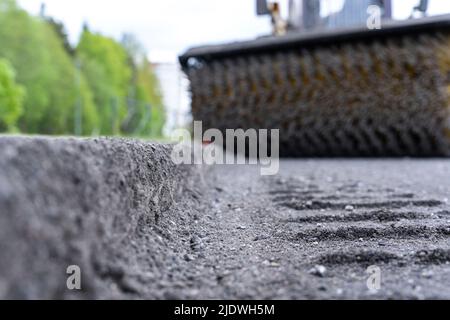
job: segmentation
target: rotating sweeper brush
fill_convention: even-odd
[[[203,121],[203,128],[234,129],[280,129],[280,154],[286,156],[450,156],[450,16],[425,17],[427,2],[423,1],[415,8],[422,17],[403,21],[391,21],[391,1],[347,0],[341,11],[322,17],[319,0],[290,1],[290,17],[288,21],[281,20],[278,5],[258,1],[258,14],[271,13],[275,36],[260,38],[253,41],[195,48],[180,56],[180,61],[191,82],[193,119]],[[382,15],[381,29],[369,29],[367,24],[368,12],[375,7]]]

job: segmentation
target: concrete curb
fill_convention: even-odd
[[[140,291],[137,287],[157,277],[157,262],[167,259],[167,243],[159,240],[170,234],[170,225],[189,218],[189,212],[179,213],[172,206],[186,189],[183,183],[190,173],[189,169],[175,166],[170,159],[171,146],[121,139],[87,139],[28,137],[0,137],[0,230],[0,298],[27,299],[78,298],[117,298]],[[66,285],[67,277],[66,268],[71,265],[78,265],[82,271],[82,291],[69,291]],[[136,276],[144,279],[129,276],[133,271]]]

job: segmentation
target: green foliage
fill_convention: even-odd
[[[127,127],[123,130],[129,134],[133,133],[142,136],[162,136],[162,131],[165,121],[165,117],[162,99],[158,81],[155,75],[151,64],[147,59],[145,51],[135,37],[130,34],[125,34],[122,40],[122,44],[128,53],[129,59],[129,63],[132,69],[132,80],[130,84],[129,96],[136,102],[133,104],[134,116],[130,120]],[[150,121],[145,121],[147,119]]]
[[[77,85],[77,96],[73,112],[70,112],[68,116],[68,127],[67,133],[85,136],[94,136],[100,134],[100,120],[97,108],[94,102],[93,93],[82,73],[80,69],[76,71]],[[79,121],[79,127],[77,129],[75,124]],[[79,120],[75,119],[78,115]]]
[[[71,45],[69,41],[68,35],[65,28],[64,24],[58,21],[51,17],[44,17],[47,22],[53,29],[56,34],[60,39],[61,43],[62,42],[63,46],[66,51],[70,56],[74,56],[75,52],[74,48]]]
[[[0,0],[0,56],[9,60],[17,71],[17,81],[25,87],[27,94],[25,99],[24,112],[19,124],[21,131],[29,133],[54,134],[66,134],[70,125],[67,120],[73,112],[77,95],[77,88],[75,78],[75,70],[73,62],[66,52],[60,39],[53,28],[46,22],[30,16],[18,7],[13,0]]]
[[[141,135],[160,134],[164,119],[162,105],[157,80],[152,71],[150,63],[145,59],[138,61],[131,51],[113,39],[91,32],[85,27],[78,45],[75,50],[70,45],[63,24],[49,17],[33,17],[17,6],[15,0],[0,0],[0,57],[10,62],[10,67],[4,61],[0,67],[1,86],[0,101],[1,105],[0,130],[12,130],[16,128],[25,133],[53,134],[112,135]],[[19,87],[14,85],[14,78],[12,70],[15,70],[17,83],[24,87],[27,95],[19,94]],[[145,56],[142,49],[136,50],[141,56]],[[137,41],[133,43],[141,49]]]
[[[151,106],[151,122],[147,123],[139,134],[143,135],[160,136],[162,135],[162,131],[165,121],[165,116],[161,93],[160,93],[158,81],[154,73],[151,64],[146,58],[138,68],[136,87],[137,99],[145,102],[146,106]]]
[[[77,55],[80,60],[83,72],[89,85],[93,90],[94,101],[98,109],[101,120],[101,133],[108,135],[112,134],[116,135],[120,133],[120,127],[127,115],[127,108],[126,99],[128,92],[128,88],[131,78],[131,69],[128,63],[128,57],[126,52],[122,46],[113,39],[91,32],[86,27],[83,32],[77,48]]]
[[[8,132],[16,131],[17,122],[23,111],[23,105],[24,89],[19,85],[15,83],[15,74],[13,69],[9,62],[0,58],[0,132],[10,131]]]

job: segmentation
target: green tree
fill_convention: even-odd
[[[85,27],[78,45],[76,51],[77,56],[81,63],[82,69],[88,84],[92,90],[95,104],[97,106],[101,121],[101,133],[106,135],[111,134],[115,135],[120,134],[121,125],[128,115],[126,99],[128,95],[128,89],[132,72],[128,62],[127,54],[123,47],[115,40],[97,33],[92,33]]]
[[[142,136],[161,136],[163,127],[165,122],[165,116],[159,83],[152,66],[147,58],[147,54],[145,50],[138,40],[131,34],[125,34],[122,39],[122,44],[127,51],[132,72],[132,76],[129,91],[129,96],[132,102],[130,107],[133,111],[133,115],[126,124],[124,131],[129,134],[136,134]]]
[[[112,39],[97,33],[91,33],[86,25],[75,51],[70,44],[63,24],[45,15],[43,9],[40,17],[33,17],[19,7],[15,0],[0,0],[0,56],[8,60],[17,74],[16,81],[25,88],[26,92],[22,108],[14,107],[8,101],[8,109],[14,110],[14,117],[8,115],[8,123],[1,124],[10,131],[13,124],[25,133],[54,134],[74,134],[90,135],[94,134],[113,135],[121,134],[146,136],[153,135],[161,135],[164,118],[161,96],[157,79],[141,45],[132,36],[122,44]],[[3,67],[4,78],[11,77],[10,67]]]
[[[74,112],[69,113],[68,124],[69,122],[68,132],[77,134],[78,135],[88,136],[97,135],[100,133],[100,118],[94,100],[93,93],[82,73],[78,67],[76,71],[77,97],[75,103],[75,108]]]
[[[75,52],[75,51],[71,44],[70,44],[68,35],[65,27],[63,23],[59,21],[56,20],[52,17],[45,16],[44,18],[47,23],[52,27],[56,34],[60,39],[66,52],[71,56],[74,56]]]
[[[82,84],[83,80],[77,81],[77,72],[73,61],[66,51],[60,36],[56,32],[54,26],[41,19],[29,16],[24,10],[19,8],[14,0],[0,0],[0,56],[7,58],[17,71],[17,81],[25,87],[27,93],[24,104],[24,112],[19,122],[20,130],[27,133],[56,134],[73,134],[73,118],[77,101],[81,100],[82,107],[89,109],[87,123],[91,127],[83,126],[83,132],[87,133],[95,130],[98,125],[98,118],[93,114],[96,112],[88,86]]]
[[[137,91],[137,100],[145,102],[145,107],[151,106],[151,121],[145,124],[143,131],[139,134],[155,136],[162,136],[162,132],[165,121],[165,113],[162,100],[162,94],[161,94],[158,80],[153,70],[151,63],[145,58],[142,63],[138,68],[138,76],[136,85]]]
[[[9,62],[4,59],[0,59],[0,132],[10,131],[16,131],[17,126],[17,122],[23,111],[23,105],[24,89],[15,82],[15,74],[13,69]]]

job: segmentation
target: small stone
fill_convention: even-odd
[[[139,283],[135,280],[131,278],[123,278],[119,281],[120,283],[120,287],[121,289],[131,293],[137,293],[140,291],[139,288]]]
[[[354,211],[355,210],[354,206],[350,205],[347,205],[345,208],[346,211]]]
[[[193,256],[189,254],[185,254],[184,257],[185,261],[189,262],[194,260],[194,257]]]
[[[252,240],[255,241],[265,240],[269,238],[268,236],[260,235],[262,236],[257,236]]]
[[[161,236],[157,235],[156,236],[156,240],[161,244],[165,243],[164,242],[163,238]]]
[[[199,236],[197,235],[193,235],[190,240],[191,245],[192,244],[196,244],[200,242],[201,240]]]
[[[239,230],[245,230],[248,228],[245,226],[240,226],[236,228]]]
[[[280,264],[275,262],[271,262],[270,265],[270,267],[276,268],[280,267]]]
[[[199,294],[200,293],[198,289],[191,289],[187,291],[187,295],[193,297],[197,297]]]
[[[325,266],[321,265],[317,265],[310,269],[308,273],[319,277],[324,277],[325,274],[327,270]]]
[[[252,271],[253,276],[256,277],[260,277],[261,273],[259,270],[255,269]]]
[[[270,266],[270,262],[268,260],[264,260],[262,263],[262,265],[266,266]]]

